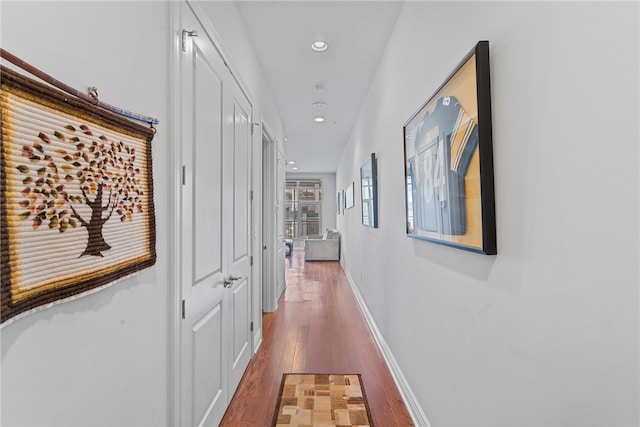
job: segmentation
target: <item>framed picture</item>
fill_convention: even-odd
[[[349,209],[354,207],[354,184],[353,182],[348,185],[344,191],[345,195],[345,210]]]
[[[406,234],[411,237],[490,255],[497,254],[494,191],[489,54],[489,41],[480,41],[464,58],[445,81],[426,102],[404,125],[405,183],[406,205]]]
[[[360,171],[362,206],[362,224],[365,226],[376,228],[378,227],[377,203],[377,169],[375,153],[372,153],[363,164]]]

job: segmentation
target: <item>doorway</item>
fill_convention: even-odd
[[[285,278],[284,207],[284,183],[285,159],[282,148],[278,142],[271,139],[267,133],[263,132],[262,144],[263,148],[263,252],[263,258],[262,262],[263,270],[262,290],[263,296],[263,311],[272,312],[276,310],[279,297],[286,287]]]

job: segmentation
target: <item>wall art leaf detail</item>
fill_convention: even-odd
[[[151,150],[152,130],[68,95],[2,67],[1,105],[2,109],[1,210],[2,249],[1,268],[2,323],[22,313],[104,286],[154,264],[156,259]]]

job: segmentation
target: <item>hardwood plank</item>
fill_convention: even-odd
[[[263,342],[258,352],[251,361],[220,425],[227,427],[270,427],[283,372],[331,373],[361,373],[375,426],[396,427],[414,426],[405,405],[363,316],[339,262],[304,262],[304,252],[296,249],[286,265],[287,288],[279,302],[277,312],[263,314]]]

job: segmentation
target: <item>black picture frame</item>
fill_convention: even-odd
[[[362,207],[362,224],[367,227],[378,228],[377,174],[377,165],[375,153],[371,153],[371,154],[362,165],[360,169],[360,175]]]
[[[409,119],[403,126],[404,136],[406,236],[489,255],[497,255],[492,134],[489,46],[489,41],[480,41],[463,59],[437,90]]]

